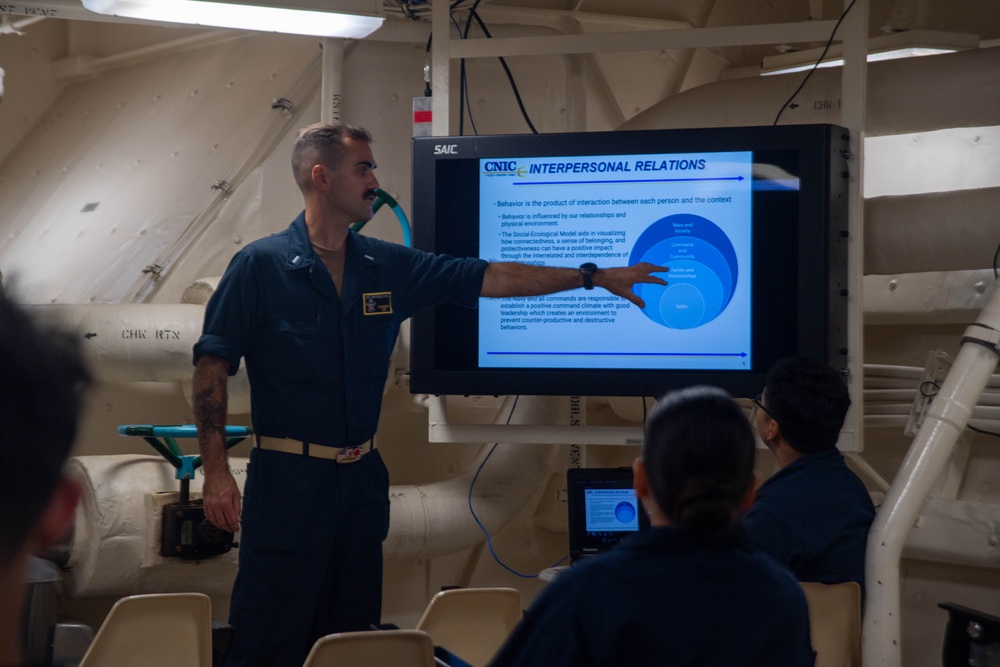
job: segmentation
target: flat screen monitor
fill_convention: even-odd
[[[639,284],[633,290],[646,304],[643,309],[600,289],[578,289],[542,296],[481,299],[476,309],[445,305],[416,314],[412,330],[411,389],[415,393],[657,396],[670,389],[700,383],[719,385],[737,396],[752,396],[762,388],[768,367],[783,356],[802,355],[839,367],[846,367],[848,132],[833,125],[792,126],[422,138],[413,139],[413,245],[432,252],[506,262],[575,268],[588,261],[604,268],[647,262],[670,269],[661,275],[669,285]]]

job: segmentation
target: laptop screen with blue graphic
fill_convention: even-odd
[[[612,468],[572,468],[567,470],[567,492],[570,557],[572,561],[597,555],[610,549],[627,536],[648,526],[648,519],[634,494],[632,486],[632,469],[628,467]]]

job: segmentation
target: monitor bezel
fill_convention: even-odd
[[[410,388],[413,393],[465,395],[503,395],[658,396],[671,389],[694,384],[720,385],[735,396],[749,397],[761,390],[770,364],[784,356],[801,355],[843,369],[847,363],[847,242],[848,131],[835,125],[812,125],[651,130],[634,131],[414,138],[413,145],[413,240],[416,248],[458,256],[475,256],[478,251],[477,207],[460,206],[469,213],[464,220],[438,211],[438,192],[449,198],[467,196],[473,180],[460,172],[486,158],[738,151],[773,152],[796,156],[800,180],[794,236],[780,251],[765,248],[768,233],[775,239],[788,236],[776,228],[755,233],[753,245],[753,337],[792,336],[795,342],[764,349],[747,371],[702,370],[486,368],[467,362],[448,368],[453,356],[477,332],[475,310],[445,305],[417,312],[412,320]]]

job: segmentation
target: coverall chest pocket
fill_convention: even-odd
[[[317,376],[330,366],[326,359],[329,354],[329,345],[325,343],[319,314],[301,317],[278,317],[273,320],[270,328],[273,347],[270,350],[280,356],[281,374],[293,382],[306,381]]]

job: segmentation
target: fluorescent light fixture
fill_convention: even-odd
[[[939,54],[978,48],[980,38],[976,35],[917,29],[895,33],[873,38],[868,40],[868,62]],[[765,76],[811,70],[823,52],[822,48],[811,49],[763,57],[760,74]],[[843,66],[842,43],[835,43],[830,47],[818,68]]]
[[[152,21],[326,37],[363,38],[380,27],[384,19],[380,0],[235,0],[227,3],[208,0],[83,0],[84,7],[93,12],[120,17]]]

